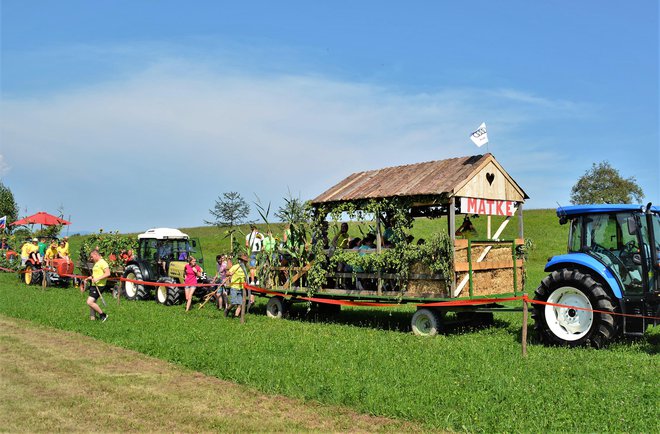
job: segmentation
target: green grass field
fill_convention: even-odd
[[[445,429],[460,431],[557,431],[596,432],[609,431],[658,432],[660,411],[660,361],[660,331],[657,326],[639,341],[618,341],[605,350],[554,348],[531,344],[527,359],[520,356],[521,313],[497,313],[495,326],[481,330],[450,327],[443,334],[426,340],[409,333],[411,307],[388,309],[345,309],[331,322],[319,320],[298,305],[293,311],[294,320],[280,321],[266,318],[262,300],[243,326],[235,319],[226,319],[211,306],[185,314],[183,306],[165,307],[152,302],[117,302],[109,298],[110,321],[103,323],[88,322],[84,296],[74,289],[26,287],[13,275],[0,275],[0,313],[52,327],[81,333],[120,347],[131,349],[236,383],[249,385],[267,393],[278,393],[301,399],[348,406],[361,412],[413,421],[430,430]],[[525,213],[526,237],[532,239],[536,247],[529,256],[527,289],[530,293],[543,276],[543,265],[548,256],[565,251],[566,228],[558,225],[552,211],[542,210]],[[183,229],[192,236],[201,236],[208,259],[228,246],[214,228]],[[421,222],[414,228],[419,237],[429,233],[432,222]],[[477,219],[477,229],[485,235],[485,219]],[[514,221],[504,234],[511,237],[518,228]],[[72,239],[72,250],[78,240]]]

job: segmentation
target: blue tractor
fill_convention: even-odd
[[[642,336],[648,327],[660,323],[656,318],[660,317],[660,209],[649,204],[645,207],[634,205],[582,205],[557,208],[560,224],[569,224],[568,253],[550,258],[544,270],[549,274],[535,291],[535,300],[564,305],[569,307],[535,304],[533,313],[536,331],[542,342],[549,344],[602,347],[619,335],[636,337]],[[571,307],[579,307],[589,310],[575,309]],[[619,313],[632,316],[615,315]]]

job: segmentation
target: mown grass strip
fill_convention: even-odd
[[[265,396],[252,388],[227,382],[131,351],[122,349],[76,333],[71,333],[0,315],[0,432],[245,432],[301,432],[378,431],[389,432],[416,431],[417,425],[396,420],[359,414],[344,407],[305,403],[281,395]],[[125,372],[125,366],[131,366],[131,372]]]
[[[337,323],[320,323],[302,320],[284,321],[271,320],[260,314],[250,315],[245,325],[224,317],[212,307],[185,313],[183,307],[164,307],[151,302],[109,302],[110,319],[107,323],[89,322],[83,296],[74,289],[43,289],[20,284],[13,275],[0,275],[0,313],[83,334],[224,379],[253,386],[262,391],[333,404],[347,405],[361,412],[418,421],[428,428],[477,431],[657,431],[660,396],[658,349],[660,341],[660,330],[654,330],[643,340],[632,343],[619,343],[606,350],[550,348],[532,344],[527,359],[520,357],[520,314],[498,314],[495,328],[464,332],[456,331],[430,339],[422,339],[404,331],[409,317],[406,312],[351,309],[340,314]],[[129,374],[132,366],[121,367]]]

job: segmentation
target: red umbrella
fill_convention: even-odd
[[[39,224],[48,226],[61,225],[68,225],[72,223],[65,220],[47,213],[45,212],[40,212],[11,223],[11,225],[16,225]]]

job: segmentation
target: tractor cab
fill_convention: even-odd
[[[183,270],[190,256],[194,256],[200,264],[203,264],[203,258],[200,244],[197,239],[192,239],[186,234],[177,229],[163,228],[151,229],[138,236],[138,248],[137,255],[140,261],[148,270],[148,274],[152,279],[156,279],[160,277],[169,276],[181,282],[184,280],[183,274]]]

